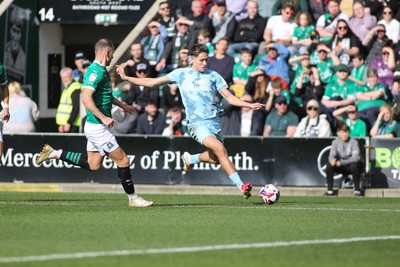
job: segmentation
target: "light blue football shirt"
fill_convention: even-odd
[[[177,84],[179,88],[182,97],[182,101],[185,107],[187,116],[187,120],[191,123],[197,122],[218,117],[220,110],[215,100],[216,95],[228,87],[226,81],[215,71],[207,69],[203,72],[196,71],[190,67],[185,68],[180,68],[173,71],[167,75],[170,83]]]

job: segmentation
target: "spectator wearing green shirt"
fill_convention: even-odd
[[[388,102],[388,97],[386,94],[386,90],[385,85],[377,83],[378,79],[378,72],[374,69],[369,69],[368,71],[367,84],[362,87],[359,87],[356,94],[357,101],[357,105],[360,112],[360,118],[366,121],[368,129],[372,129],[371,128],[379,113],[380,107]]]
[[[340,64],[340,60],[339,59],[325,43],[319,43],[316,48],[316,49],[310,56],[310,64],[315,65],[317,66],[321,82],[325,85],[324,87],[329,83],[334,75],[334,73],[332,69],[332,67]]]
[[[310,14],[306,11],[301,11],[295,16],[295,21],[298,26],[295,27],[292,36],[292,45],[288,48],[292,54],[297,54],[295,53],[303,54],[308,51],[308,47],[313,43],[310,37],[312,32],[315,30],[315,26],[312,23],[312,19]]]
[[[292,112],[288,110],[288,104],[287,99],[283,96],[278,96],[275,101],[275,108],[268,116],[264,128],[263,136],[269,137],[270,136],[293,137],[294,133],[295,134],[298,123],[298,117]]]
[[[367,74],[367,66],[365,63],[365,59],[364,55],[360,54],[358,54],[353,57],[352,61],[353,65],[353,68],[349,77],[349,79],[358,85],[358,87],[362,87],[366,84]]]
[[[290,58],[288,62],[292,66],[292,70],[296,71],[294,76],[293,81],[290,87],[290,91],[293,95],[295,93],[296,87],[297,82],[301,75],[304,71],[308,71],[310,68],[310,59],[309,55],[307,51],[305,51],[305,52],[298,56],[294,56]],[[307,76],[309,75],[301,77],[303,78],[303,82],[309,82],[309,77]]]
[[[366,137],[367,135],[367,130],[366,123],[358,117],[358,109],[356,105],[353,104],[348,106],[340,108],[334,111],[333,114],[339,123],[340,122],[344,123],[348,125],[350,130],[350,137]],[[343,117],[345,113],[347,113],[347,117]]]
[[[324,95],[322,98],[321,102],[323,105],[323,112],[326,114],[332,128],[335,129],[337,123],[332,114],[335,109],[342,107],[347,106],[354,103],[356,99],[356,84],[348,79],[349,74],[349,70],[348,65],[340,64],[333,68],[336,74],[337,79],[333,78],[328,84],[325,91]]]
[[[244,48],[241,50],[240,57],[240,62],[236,63],[233,68],[233,85],[231,85],[231,89],[235,92],[235,96],[239,97],[239,98],[243,96],[245,92],[245,87],[247,83],[250,73],[251,73],[255,70],[256,66],[252,63],[252,54],[249,48]]]
[[[281,80],[278,78],[276,78],[270,81],[272,82],[270,83],[271,87],[268,92],[269,92],[268,99],[266,103],[265,110],[268,112],[270,112],[273,106],[273,104],[279,96],[284,96],[288,104],[290,103],[291,99],[290,95],[288,91],[283,89]]]
[[[384,104],[380,109],[380,112],[370,132],[371,137],[380,138],[395,138],[400,136],[400,128],[398,122],[396,122],[393,118],[393,111],[392,107],[388,104]]]

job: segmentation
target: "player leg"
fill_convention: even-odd
[[[53,159],[59,159],[72,165],[79,166],[84,169],[91,171],[96,171],[100,169],[102,160],[103,160],[103,156],[98,153],[97,151],[93,152],[88,150],[86,154],[79,152],[68,151],[61,149],[56,149],[52,148],[49,144],[45,144],[42,150],[36,160],[36,164],[40,165],[45,161]]]
[[[250,192],[252,188],[251,184],[249,183],[244,184],[228,157],[228,154],[222,142],[221,127],[219,119],[218,120],[210,121],[189,125],[189,130],[193,138],[198,142],[207,148],[207,151],[194,155],[190,155],[189,153],[185,152],[182,158],[185,166],[202,162],[213,164],[221,164],[221,167],[237,187],[241,189],[245,197],[248,198],[252,195]]]
[[[203,145],[209,150],[200,154],[200,161],[212,163],[216,164],[220,164],[222,168],[229,177],[234,184],[241,190],[245,198],[248,199],[251,195],[252,187],[250,183],[243,184],[240,176],[236,170],[232,162],[229,160],[227,151],[222,142],[213,136],[207,136],[203,141]]]
[[[154,202],[144,200],[144,199],[138,196],[135,192],[134,184],[132,178],[129,165],[129,160],[125,152],[119,147],[108,153],[109,158],[113,160],[117,164],[118,176],[120,180],[124,190],[128,197],[129,201],[129,206],[144,207],[152,206]]]

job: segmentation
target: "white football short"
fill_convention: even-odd
[[[3,129],[3,120],[0,116],[0,142],[4,143],[3,142],[3,131],[2,133]]]
[[[94,124],[86,122],[84,129],[85,135],[88,141],[87,144],[87,151],[97,151],[103,156],[117,149],[119,146],[114,135],[110,131],[110,129],[103,124]]]

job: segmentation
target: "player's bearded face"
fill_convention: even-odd
[[[114,51],[108,51],[106,54],[106,66],[109,66],[113,58],[113,55]]]
[[[208,60],[208,55],[206,53],[202,53],[197,56],[198,57],[193,57],[193,68],[197,71],[202,72],[206,69]]]

